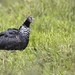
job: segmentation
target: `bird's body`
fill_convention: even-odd
[[[19,29],[8,29],[8,30],[1,33],[0,34],[0,49],[11,50],[22,50],[26,48],[28,44],[29,40],[30,26],[31,21],[30,23],[31,19],[32,21],[32,17],[28,17],[27,19]]]

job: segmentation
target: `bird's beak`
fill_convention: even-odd
[[[33,24],[34,17],[33,19],[32,17],[31,23]]]
[[[33,25],[33,20],[31,22]]]

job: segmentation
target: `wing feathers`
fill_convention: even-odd
[[[4,36],[5,37],[12,37],[10,38],[15,37],[16,37],[17,34],[18,36],[19,31],[16,29],[8,29],[8,30],[1,33],[0,32],[0,37]]]

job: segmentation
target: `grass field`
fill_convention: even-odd
[[[75,0],[0,0],[0,32],[7,30],[9,28],[18,28],[21,26],[28,16],[32,16],[35,18],[33,24],[31,24],[30,41],[26,49],[22,51],[12,51],[0,50],[0,75],[75,75]]]

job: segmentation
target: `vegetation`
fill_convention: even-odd
[[[0,75],[74,75],[75,73],[75,46],[74,48],[75,42],[74,36],[75,34],[75,13],[75,0],[15,0],[0,0],[0,32],[7,30],[9,28],[19,28],[28,16],[32,16],[35,18],[33,24],[31,24],[30,41],[27,48],[25,50],[21,51],[12,51],[0,50]]]

